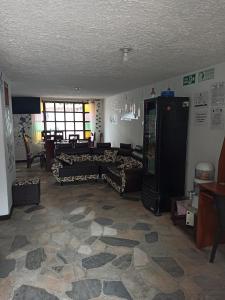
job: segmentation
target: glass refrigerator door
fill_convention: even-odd
[[[144,156],[145,174],[148,175],[155,175],[155,164],[156,144],[156,103],[153,101],[154,102],[146,103],[145,110],[145,118],[144,139]]]

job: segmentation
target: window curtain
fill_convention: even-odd
[[[89,101],[90,111],[90,119],[91,131],[93,134],[96,130],[96,108],[95,101],[93,100],[91,101]]]
[[[35,145],[36,144],[40,143],[42,139],[41,134],[41,133],[44,129],[43,116],[43,103],[41,100],[41,113],[39,114],[32,114],[32,141]]]

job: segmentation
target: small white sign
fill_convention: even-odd
[[[195,95],[194,100],[194,115],[195,125],[198,126],[205,125],[208,119],[208,113],[209,101],[208,92],[206,91]]]
[[[209,69],[203,71],[200,71],[198,74],[198,82],[202,82],[203,81],[214,79],[214,77],[215,69],[213,68]]]
[[[212,107],[211,110],[211,128],[214,129],[224,129],[224,108],[222,107]]]

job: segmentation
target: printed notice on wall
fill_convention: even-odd
[[[224,106],[225,102],[225,98],[224,100],[225,94],[225,82],[219,82],[212,85],[211,94],[211,106]]]
[[[198,126],[205,125],[208,119],[208,113],[209,101],[208,92],[206,91],[195,95],[194,98],[194,117],[195,125]]]
[[[211,128],[214,129],[223,129],[224,127],[224,108],[220,107],[215,107],[213,108],[212,106],[211,111]]]
[[[212,85],[211,94],[211,128],[214,129],[223,129],[224,127],[224,117],[225,97],[225,82],[218,82]]]

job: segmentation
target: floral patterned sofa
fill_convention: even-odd
[[[128,192],[133,192],[141,190],[142,184],[143,173],[142,154],[136,150],[132,152],[130,156],[126,156],[120,155],[117,156],[117,165],[113,165],[108,167],[108,171],[103,176],[104,179],[116,190],[121,194]]]
[[[99,151],[96,147],[96,149],[92,149],[90,153],[80,154],[71,154],[61,153],[56,158],[52,166],[52,171],[55,178],[61,185],[66,182],[72,182],[92,180],[96,180],[99,178],[103,178],[114,188],[120,193],[139,190],[141,189],[143,167],[142,164],[142,155],[136,156],[137,151],[133,151],[129,156],[119,154],[118,149],[112,148]]]
[[[85,154],[70,154],[62,153],[56,157],[55,161],[52,166],[52,171],[56,181],[62,184],[65,182],[69,182],[84,181],[93,179],[97,180],[104,173],[107,166],[116,163],[117,150],[103,150],[105,151],[96,154],[92,152]]]

